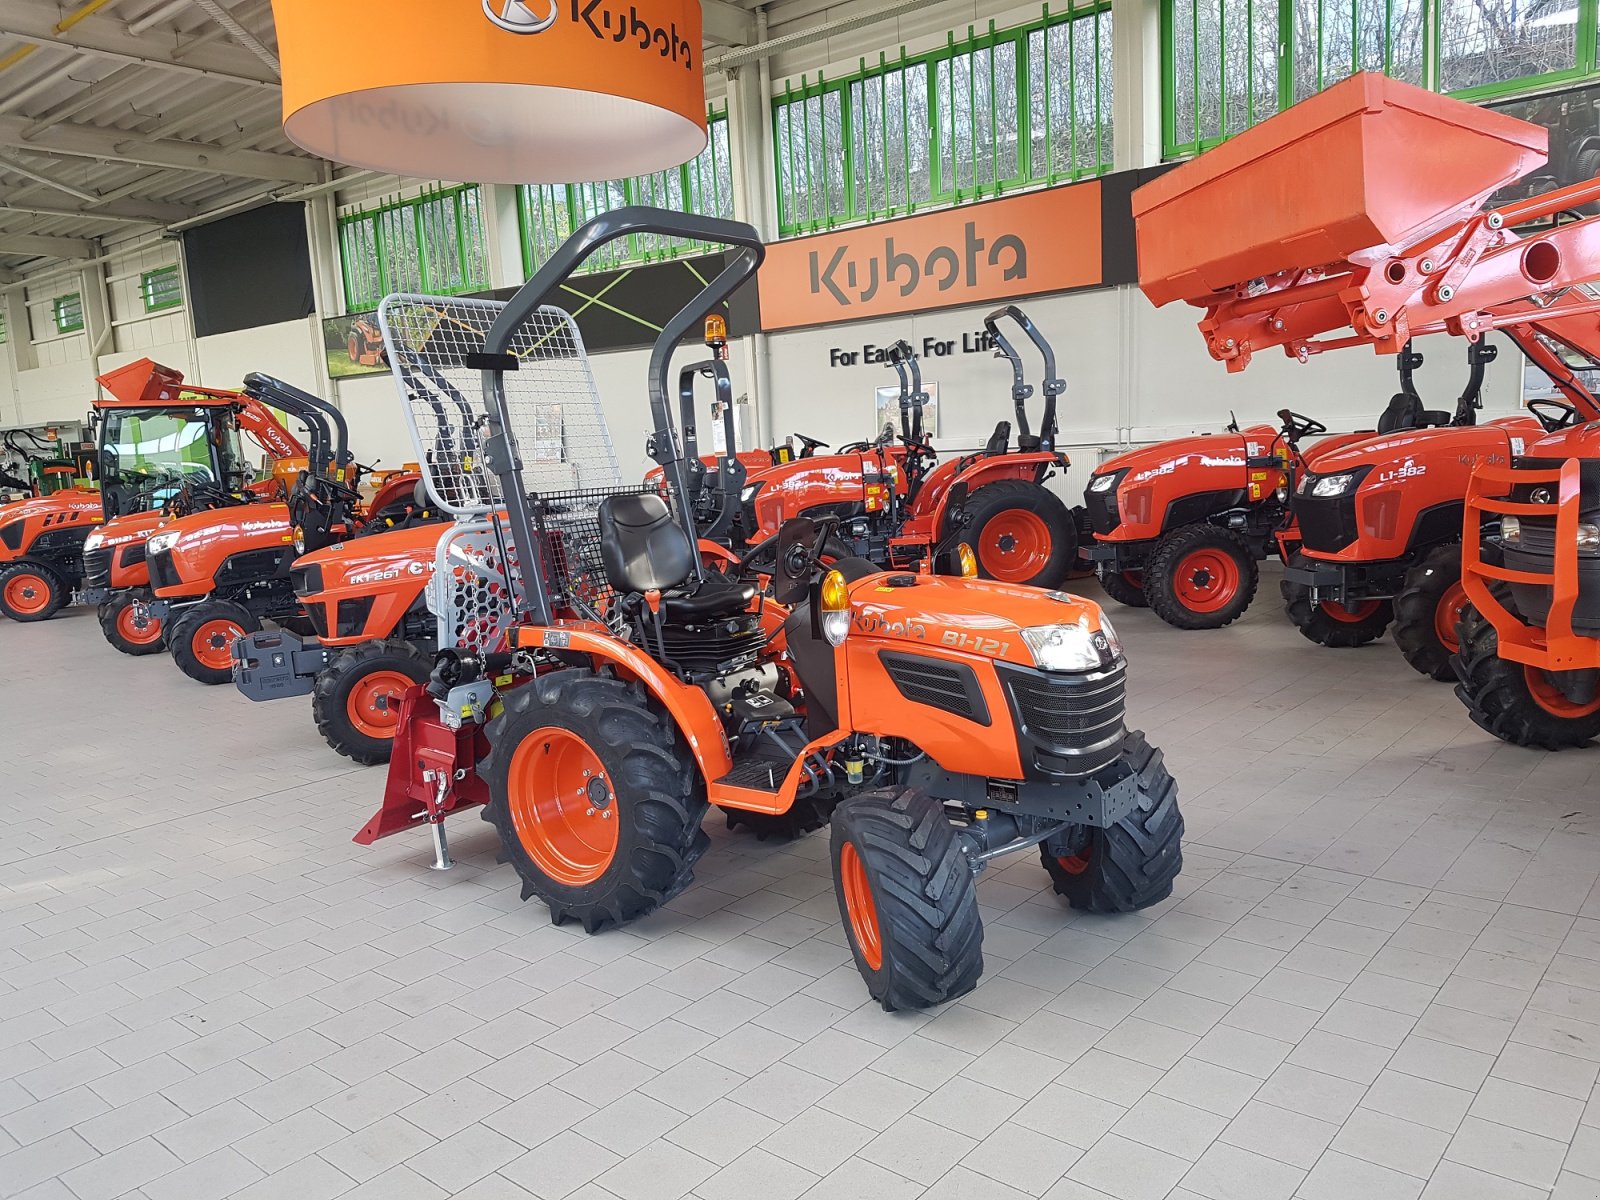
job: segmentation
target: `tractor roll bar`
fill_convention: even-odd
[[[732,522],[747,474],[746,466],[738,459],[731,376],[726,362],[718,357],[684,366],[679,372],[680,421],[683,428],[683,459],[687,479],[692,479],[696,495],[707,471],[700,455],[694,400],[696,377],[703,374],[713,379],[713,406],[721,406],[725,448],[718,462],[718,483],[724,498],[717,518],[710,528],[700,531],[701,536],[716,539]]]
[[[900,339],[888,348],[888,362],[896,371],[900,381],[899,401],[903,439],[910,445],[922,445],[924,424],[923,415],[928,396],[922,387],[919,359],[908,341]]]
[[[999,348],[998,355],[1009,359],[1013,372],[1012,394],[1018,426],[1019,449],[1054,451],[1057,433],[1056,398],[1066,390],[1066,381],[1056,375],[1056,364],[1053,348],[1027,315],[1017,305],[1005,305],[984,318],[984,326]],[[1016,322],[1040,352],[1044,362],[1043,394],[1044,402],[1038,445],[1034,448],[1028,445],[1032,440],[1025,404],[1033,393],[1033,387],[1026,383],[1020,355],[998,327],[998,320],[1008,318]]]
[[[1482,408],[1481,392],[1487,365],[1498,357],[1498,349],[1485,337],[1478,341],[1469,343],[1467,350],[1469,373],[1467,384],[1458,400],[1456,413],[1452,421],[1453,425],[1462,426],[1475,423],[1475,412]]]
[[[652,233],[739,248],[739,254],[663,327],[651,350],[648,385],[654,425],[653,454],[677,500],[676,517],[693,545],[699,540],[688,498],[680,440],[674,435],[668,399],[670,359],[678,344],[713,310],[753,276],[765,257],[765,247],[754,227],[746,223],[640,206],[628,206],[600,214],[581,225],[507,302],[489,331],[481,361],[466,364],[481,367],[487,410],[487,436],[483,439],[485,466],[499,478],[515,547],[530,573],[539,559],[521,463],[508,434],[510,419],[503,373],[517,368],[517,360],[509,352],[519,328],[554,297],[560,285],[593,253],[607,243],[634,233]],[[523,612],[546,625],[552,618],[548,596],[542,587],[534,588],[538,602],[530,604],[528,586],[520,599]],[[696,555],[693,572],[696,581],[704,581],[704,566]]]
[[[328,414],[335,415],[342,435],[346,432],[344,418],[330,404],[284,382],[258,372],[253,372],[244,377],[245,392],[266,404],[281,408],[299,418],[311,433],[311,441],[308,456],[311,475],[321,475],[344,454],[344,444],[334,445]]]

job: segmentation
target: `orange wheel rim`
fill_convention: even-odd
[[[1048,562],[1052,547],[1050,528],[1038,515],[1023,509],[1008,509],[986,522],[979,537],[978,556],[984,571],[991,578],[1005,582],[1024,583],[1035,577]]]
[[[1090,863],[1090,852],[1086,850],[1075,855],[1063,857],[1057,857],[1056,861],[1059,867],[1067,874],[1073,876],[1081,875],[1088,870]]]
[[[1460,582],[1453,582],[1446,591],[1436,607],[1434,619],[1436,636],[1443,646],[1453,654],[1459,650],[1456,628],[1468,600],[1465,590]]]
[[[5,594],[6,603],[14,611],[23,615],[33,615],[43,611],[50,602],[51,590],[44,577],[26,573],[15,576],[6,583]]]
[[[1563,719],[1581,719],[1600,712],[1600,697],[1586,704],[1579,704],[1570,700],[1554,685],[1544,670],[1525,664],[1524,669],[1525,680],[1531,696],[1537,706],[1553,716]]]
[[[361,677],[352,688],[347,700],[347,713],[353,725],[366,736],[378,739],[392,739],[398,721],[401,695],[415,682],[408,676],[397,670],[379,670]]]
[[[620,817],[614,792],[598,756],[584,738],[566,729],[545,726],[525,736],[512,755],[508,776],[508,808],[519,842],[539,870],[554,881],[569,886],[583,886],[598,880],[612,864],[618,846]]]
[[[1381,602],[1373,598],[1353,607],[1329,601],[1320,601],[1320,607],[1324,614],[1335,621],[1352,624],[1363,622],[1377,613]]]
[[[231,649],[233,642],[244,635],[244,631],[238,623],[229,619],[220,618],[203,621],[191,634],[191,646],[195,658],[204,667],[214,670],[231,670],[232,660]]]
[[[851,932],[858,949],[870,969],[876,971],[881,969],[883,958],[882,940],[878,916],[871,888],[862,859],[852,842],[846,841],[842,848],[839,861],[839,870]]]
[[[1209,613],[1223,609],[1237,598],[1241,588],[1241,573],[1233,557],[1222,550],[1207,548],[1193,551],[1180,560],[1175,571],[1174,588],[1179,599],[1189,611]]]
[[[119,635],[128,643],[136,645],[146,645],[158,641],[162,634],[162,626],[160,621],[147,615],[141,616],[136,606],[130,603],[124,606],[117,614],[115,625]]]

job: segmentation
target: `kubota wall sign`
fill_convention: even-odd
[[[761,274],[762,328],[776,330],[961,305],[1102,284],[1102,200],[1099,180],[837,232],[771,244]]]
[[[388,0],[354,35],[351,6],[326,0],[272,0],[283,70],[284,132],[299,145],[333,161],[424,178],[511,183],[564,182],[638,175],[672,167],[696,156],[706,143],[700,4],[692,0]]]

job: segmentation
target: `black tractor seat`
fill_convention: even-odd
[[[715,573],[698,582],[692,578],[697,551],[661,496],[653,492],[605,497],[598,507],[602,562],[609,585],[635,607],[646,592],[661,592],[660,614],[667,623],[694,623],[744,612],[756,594],[755,584],[737,582]]]
[[[1378,422],[1378,433],[1385,434],[1415,429],[1449,426],[1453,415],[1441,410],[1426,410],[1419,396],[1401,391],[1392,396],[1391,401]]]

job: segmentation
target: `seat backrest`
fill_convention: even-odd
[[[602,562],[609,584],[618,593],[641,593],[652,590],[667,590],[686,582],[693,568],[695,548],[675,520],[662,496],[652,493],[606,497],[598,507]]]
[[[1378,433],[1383,434],[1417,428],[1421,425],[1424,411],[1422,401],[1417,395],[1401,391],[1393,395],[1387,408],[1380,418],[1378,424]]]

